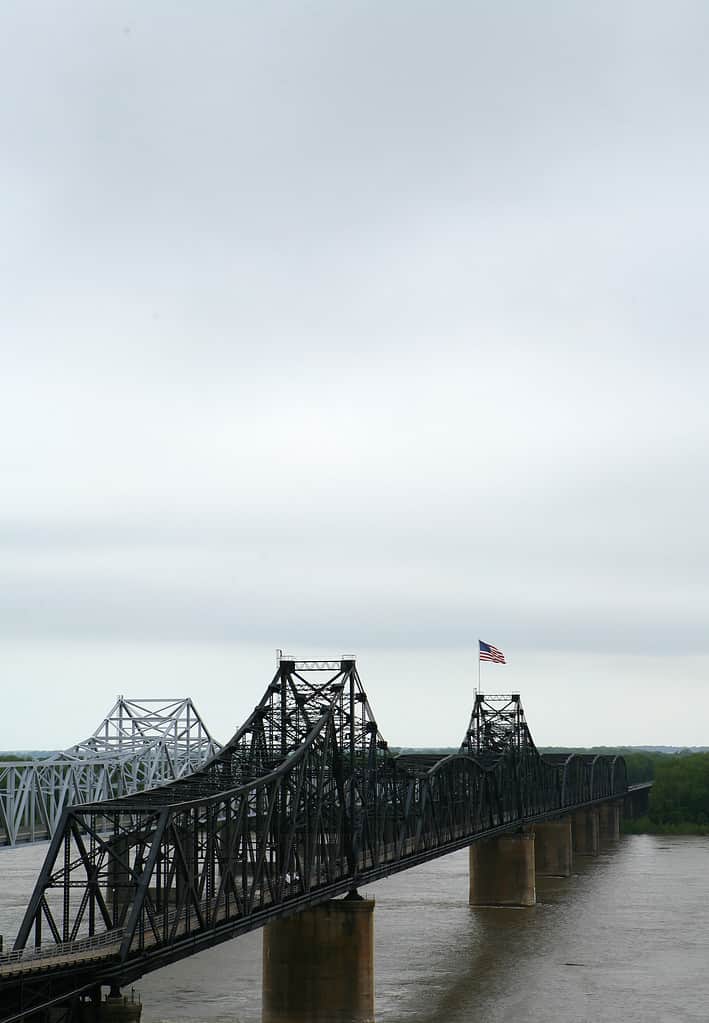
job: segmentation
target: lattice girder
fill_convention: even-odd
[[[517,697],[491,709],[476,701],[478,732],[470,728],[460,752],[443,758],[392,755],[380,735],[353,660],[309,663],[283,659],[261,702],[230,741],[196,773],[155,789],[65,809],[15,946],[101,941],[122,965],[123,979],[138,975],[131,963],[161,956],[163,949],[212,942],[258,925],[273,916],[336,894],[402,867],[468,844],[473,838],[571,805],[626,791],[623,758],[542,758],[535,749]],[[475,756],[469,748],[476,735],[494,738]]]
[[[68,805],[95,802],[154,787],[190,774],[221,749],[211,736],[190,699],[152,700],[128,700],[121,696],[92,736],[70,748],[42,760],[0,763],[0,844],[13,845],[19,842],[42,840],[51,837],[59,823],[63,809]]]

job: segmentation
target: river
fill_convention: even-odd
[[[375,900],[377,1023],[551,1023],[682,1023],[709,1019],[709,837],[626,836],[595,858],[577,858],[574,875],[567,879],[538,879],[536,908],[525,910],[473,910],[467,906],[467,852],[453,854],[380,882],[363,892]],[[261,937],[257,931],[147,976],[136,984],[144,1003],[142,1023],[260,1023]],[[0,850],[0,930],[7,942],[15,932],[47,847],[41,846]]]

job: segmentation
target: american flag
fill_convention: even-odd
[[[488,661],[496,663],[504,664],[506,663],[504,655],[502,652],[493,646],[482,641],[479,641],[479,661]]]

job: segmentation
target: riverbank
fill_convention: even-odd
[[[640,818],[623,820],[622,828],[623,834],[681,835],[694,835],[705,836],[709,835],[709,824],[699,824],[689,821],[683,821],[671,823],[656,823],[646,816]]]

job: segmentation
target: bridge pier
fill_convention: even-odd
[[[342,900],[332,900],[287,918],[270,922],[263,928],[263,976],[262,1023],[374,1023],[374,901],[351,895]]]
[[[586,855],[597,856],[599,852],[599,812],[596,807],[578,811],[573,815],[574,852],[580,855]]]
[[[142,1004],[140,1000],[136,1000],[132,991],[130,997],[122,995],[118,986],[112,986],[109,994],[101,1001],[100,991],[94,1001],[82,1003],[80,1017],[81,1023],[139,1023],[142,1011]]]
[[[558,820],[548,821],[534,826],[535,841],[534,846],[535,868],[537,876],[568,877],[572,874],[573,858],[572,825],[570,816],[566,816]]]
[[[535,837],[533,832],[525,831],[479,840],[469,846],[469,905],[480,907],[526,907],[533,906],[536,900],[535,877]]]
[[[621,810],[621,804],[617,801],[601,804],[600,811],[600,836],[601,840],[611,842],[619,840],[620,836]]]

